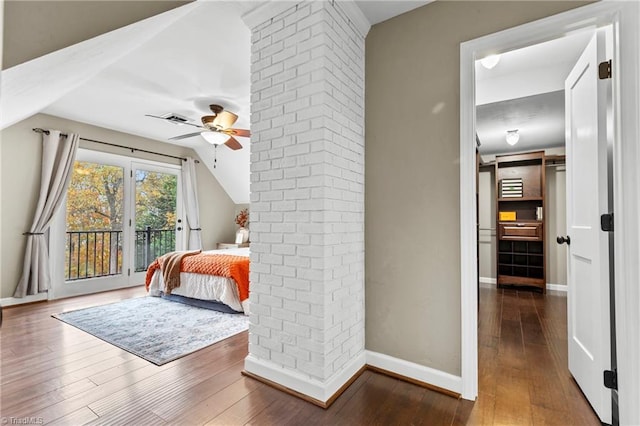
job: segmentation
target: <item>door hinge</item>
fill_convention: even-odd
[[[128,272],[128,276],[132,275],[131,274],[131,271],[129,267]]]
[[[605,214],[601,215],[601,230],[607,232],[613,232],[614,230],[614,214],[612,213],[608,213],[610,214]]]
[[[618,389],[617,384],[617,370],[605,370],[604,373],[604,386],[609,389],[617,390]]]
[[[130,170],[130,177],[133,178],[133,170]]]
[[[129,224],[130,228],[132,225],[132,221],[133,220],[129,219]]]
[[[607,79],[611,78],[612,61],[610,59],[609,61],[601,62],[598,67],[599,80],[600,79]]]

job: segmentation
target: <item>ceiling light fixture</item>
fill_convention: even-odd
[[[518,129],[514,129],[516,130],[508,130],[506,134],[506,140],[508,144],[512,146],[516,144],[519,140],[519,133]]]
[[[214,145],[218,145],[223,144],[229,140],[230,135],[224,133],[212,131],[206,131],[199,134],[209,143]]]
[[[501,59],[501,55],[499,54],[492,54],[487,56],[480,60],[481,64],[487,69],[491,69],[495,67]]]
[[[238,117],[236,114],[224,110],[214,115],[202,116],[202,121],[204,125],[210,128],[215,127],[219,129],[225,129],[230,128],[234,124]]]

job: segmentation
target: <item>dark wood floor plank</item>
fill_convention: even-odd
[[[599,425],[598,420],[567,369],[566,297],[512,289],[481,288],[478,328],[479,370],[479,396],[476,402],[459,400],[367,370],[326,410],[240,375],[247,349],[248,335],[243,333],[160,367],[156,366],[53,318],[51,314],[143,296],[142,287],[6,309],[0,335],[0,376],[3,384],[0,400],[3,417],[41,417],[46,424],[73,425],[89,424],[174,425],[208,424],[215,425],[391,425],[399,424],[458,425],[528,424]]]
[[[459,403],[459,400],[450,396],[434,392],[426,392],[420,402],[417,412],[414,416],[411,424],[420,425],[449,425],[453,423],[456,410]]]
[[[232,405],[208,421],[209,424],[216,425],[244,425],[266,408],[281,397],[281,392],[273,388],[266,386],[259,386],[254,380],[246,379],[247,381],[255,384],[255,388],[251,390],[248,394]],[[190,416],[203,418],[207,418],[215,412],[209,410],[208,416],[200,415],[200,409],[194,409],[193,412],[199,414],[190,414]],[[315,418],[310,420],[315,422]],[[197,422],[197,418],[193,419]],[[247,383],[242,385],[249,385]]]
[[[396,379],[375,373],[372,376],[361,389],[361,391],[352,396],[348,402],[336,413],[337,424],[345,425],[351,422],[354,424],[371,424],[376,421],[381,412],[381,407],[383,407],[386,401],[391,398],[400,382]]]

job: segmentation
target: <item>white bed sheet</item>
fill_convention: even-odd
[[[181,284],[180,287],[173,289],[171,294],[203,300],[212,301],[218,301],[230,306],[233,310],[244,312],[247,316],[249,313],[249,300],[240,301],[239,294],[236,282],[231,278],[209,275],[181,272],[180,277]],[[164,281],[161,271],[157,270],[152,277],[149,288],[149,295],[159,297],[164,286]],[[226,254],[249,257],[249,248],[232,249],[214,250],[203,252],[211,254]]]

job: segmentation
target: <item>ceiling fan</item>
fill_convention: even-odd
[[[175,124],[180,124],[192,126],[202,129],[196,132],[177,136],[168,139],[171,140],[180,140],[200,135],[208,142],[216,146],[223,144],[233,150],[243,149],[242,145],[234,137],[250,137],[250,131],[245,129],[237,129],[230,127],[235,123],[238,118],[236,114],[226,111],[221,105],[213,104],[209,106],[214,115],[206,115],[201,117],[202,125],[192,123],[185,117],[174,114],[159,116],[148,114],[146,116],[171,122]]]

